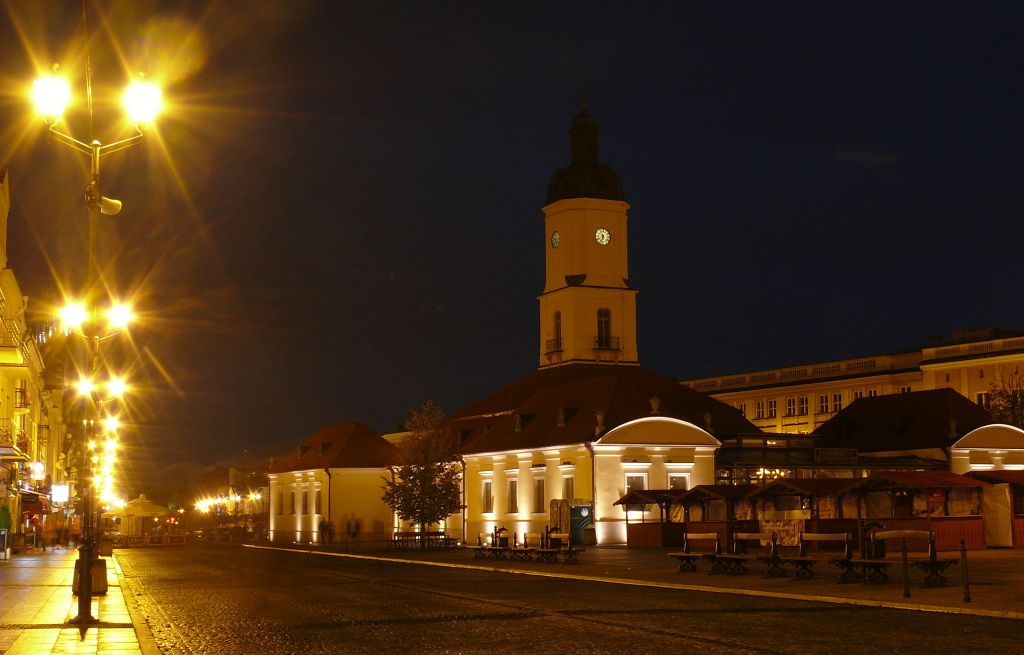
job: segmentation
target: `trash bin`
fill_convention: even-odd
[[[98,552],[99,556],[112,556],[113,548],[113,539],[108,537],[102,537],[99,542],[99,548]]]

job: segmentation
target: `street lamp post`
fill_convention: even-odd
[[[85,199],[89,214],[88,257],[88,273],[85,293],[88,301],[95,301],[98,277],[95,248],[96,236],[100,214],[115,215],[121,210],[121,201],[102,196],[100,192],[100,161],[106,156],[142,143],[144,127],[154,120],[160,108],[160,90],[150,84],[137,82],[128,88],[124,95],[125,108],[136,129],[133,136],[104,145],[90,134],[90,143],[85,143],[58,129],[57,125],[71,97],[69,83],[55,76],[48,76],[36,81],[33,87],[33,96],[38,110],[44,117],[51,138],[90,157],[90,173]],[[82,501],[82,542],[79,548],[79,578],[78,615],[74,620],[81,624],[97,622],[91,612],[93,563],[96,556],[97,543],[92,514],[92,480],[84,481],[85,461],[78,475]],[[83,321],[87,314],[83,307],[77,314],[79,319],[75,331],[86,339],[88,346],[88,370],[91,380],[100,372],[100,344],[115,335],[99,333],[96,320]],[[83,431],[82,458],[87,458],[87,447],[98,416],[98,398],[90,393],[86,425]],[[92,129],[92,98],[91,65],[86,51],[86,86],[91,133]]]

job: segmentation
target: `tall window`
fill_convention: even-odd
[[[535,478],[534,481],[533,508],[533,513],[543,513],[545,510],[545,482],[543,478]]]
[[[669,489],[687,490],[688,486],[688,475],[684,473],[670,473],[668,476],[668,485]]]
[[[735,408],[745,417],[746,417],[746,403],[740,402],[734,404]]]
[[[554,339],[554,345],[555,349],[561,349],[562,330],[561,319],[561,311],[555,311],[554,314],[553,333]]]
[[[876,397],[877,395],[877,389],[868,389],[867,392],[867,397]]]
[[[827,414],[829,411],[829,398],[827,394],[820,394],[819,397],[818,408],[817,412],[820,414]]]
[[[843,396],[841,392],[837,393],[834,393],[832,397],[832,412],[838,412],[842,409],[843,405]]]
[[[289,495],[289,514],[293,515],[297,512],[295,511],[296,505],[295,494],[299,492],[292,491]]]
[[[574,497],[574,477],[564,477],[563,480],[563,491],[562,498],[568,500],[572,500]]]
[[[279,491],[277,501],[277,515],[284,515],[284,493]]]
[[[786,398],[786,416],[795,416],[797,412],[796,407],[796,398]]]
[[[518,487],[517,480],[508,480],[508,487],[507,510],[508,513],[518,513]]]
[[[493,513],[493,504],[492,481],[488,480],[483,482],[482,499],[482,513]]]
[[[777,400],[767,400],[767,418],[775,418],[777,415]]]
[[[597,310],[597,348],[611,348],[611,310],[606,308],[602,308]]]
[[[858,390],[853,392],[853,395],[854,401],[863,397],[863,391]]]
[[[755,419],[761,419],[765,418],[765,403],[762,399],[755,402]]]
[[[302,501],[301,507],[303,516],[304,515],[309,513],[308,504],[310,492],[308,490],[306,491],[300,492]]]
[[[626,491],[643,491],[646,486],[646,473],[631,473],[626,475]]]
[[[322,514],[321,495],[321,489],[316,489],[314,497],[314,504],[312,510],[314,514]]]
[[[799,415],[804,416],[808,414],[808,404],[809,404],[807,396],[802,396],[798,398],[798,408],[797,410]]]

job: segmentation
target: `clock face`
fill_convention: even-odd
[[[552,248],[557,248],[560,243],[560,235],[558,231],[553,231],[551,237],[551,244]]]
[[[603,228],[599,228],[595,234],[595,238],[598,244],[603,245],[607,245],[610,241],[611,237],[610,233],[607,229]]]

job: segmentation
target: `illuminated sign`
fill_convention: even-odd
[[[69,486],[66,484],[55,484],[51,486],[51,501],[54,503],[67,503],[69,499]]]

